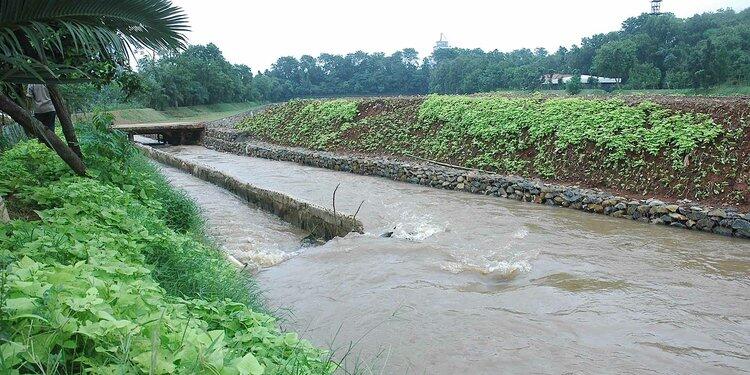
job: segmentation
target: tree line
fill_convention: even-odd
[[[409,48],[391,54],[356,52],[345,55],[323,54],[317,56],[281,57],[267,70],[253,74],[249,67],[229,63],[214,44],[192,46],[182,52],[145,57],[139,60],[136,83],[131,79],[124,87],[137,98],[144,104],[154,108],[248,101],[281,101],[301,97],[369,95],[405,95],[433,93],[462,94],[500,90],[535,90],[543,87],[541,76],[553,73],[588,74],[622,79],[622,87],[636,89],[663,89],[704,88],[720,85],[750,85],[750,8],[740,12],[727,9],[697,15],[683,19],[670,14],[655,15],[645,14],[625,20],[620,30],[583,38],[579,44],[560,48],[552,54],[543,48],[515,50],[508,52],[453,48],[436,50],[427,58],[420,58],[416,50]]]
[[[524,49],[509,52],[455,49],[439,50],[433,54],[434,66],[430,75],[429,91],[440,93],[469,93],[502,89],[538,89],[542,84],[540,76],[552,73],[584,73],[622,79],[624,87],[638,89],[658,89],[705,88],[723,84],[750,85],[750,8],[738,13],[728,9],[681,19],[671,14],[653,15],[647,14],[627,19],[619,31],[583,38],[582,42],[569,48],[561,47],[551,54],[542,47],[534,50]]]

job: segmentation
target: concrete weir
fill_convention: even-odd
[[[331,210],[309,203],[300,201],[278,192],[259,188],[247,183],[242,182],[217,170],[186,161],[153,147],[137,144],[135,145],[147,155],[154,160],[179,169],[206,181],[221,187],[235,194],[248,202],[276,215],[282,219],[302,229],[310,232],[316,237],[329,240],[335,237],[343,237],[352,232],[363,233],[363,224],[352,216],[332,212]]]

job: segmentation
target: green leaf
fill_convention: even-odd
[[[28,314],[32,312],[37,307],[35,298],[23,297],[18,298],[13,298],[7,299],[5,305],[5,309],[11,310],[17,313],[24,314]]]
[[[234,366],[239,372],[239,374],[244,375],[262,375],[265,370],[265,366],[261,365],[252,353],[247,353],[246,355],[240,358],[235,361]]]

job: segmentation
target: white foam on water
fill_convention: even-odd
[[[439,233],[446,232],[448,225],[447,223],[439,224],[435,223],[432,217],[428,215],[418,215],[410,214],[402,211],[401,216],[401,220],[394,227],[393,232],[393,237],[415,241],[423,241],[432,236]]]
[[[527,261],[524,260],[515,262],[499,261],[483,264],[476,264],[468,262],[443,262],[440,268],[454,274],[466,272],[474,272],[494,278],[499,279],[511,279],[522,273],[529,272],[531,269],[531,264]]]
[[[293,252],[286,252],[274,250],[270,250],[258,249],[260,250],[246,251],[234,251],[233,254],[240,262],[248,264],[257,268],[265,268],[277,265],[301,253],[301,250]]]
[[[441,263],[441,269],[456,274],[464,272],[473,272],[499,279],[510,279],[520,274],[529,272],[532,268],[531,263],[539,254],[538,250],[523,249],[523,243],[518,241],[527,237],[529,233],[526,228],[518,228],[507,242],[499,248],[489,249],[483,247],[457,248],[452,249],[449,254],[452,259]]]
[[[222,246],[241,262],[257,268],[263,268],[275,266],[299,254],[303,251],[302,247],[297,249],[286,247],[278,243],[273,243],[267,238],[257,239],[259,238],[248,237],[243,244],[234,244],[228,243]]]
[[[519,239],[523,239],[528,236],[529,233],[527,229],[525,228],[520,228],[513,234],[514,238]]]
[[[423,222],[410,225],[404,225],[403,223],[399,223],[396,227],[393,237],[417,241],[422,241],[436,234],[445,232],[445,228],[428,222]]]

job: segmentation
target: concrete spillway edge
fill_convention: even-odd
[[[275,214],[283,220],[326,240],[338,237],[343,237],[352,232],[363,233],[363,224],[352,216],[334,212],[311,203],[301,201],[281,193],[257,187],[239,180],[215,169],[181,159],[171,154],[146,145],[135,144],[139,149],[150,158],[156,161],[179,169],[205,181],[221,187],[231,192],[250,203],[268,212]]]

